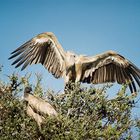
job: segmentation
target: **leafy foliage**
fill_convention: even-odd
[[[133,139],[134,128],[137,128],[137,133],[140,133],[140,120],[132,119],[131,114],[132,110],[135,106],[135,97],[131,95],[126,95],[126,86],[123,86],[119,93],[112,99],[108,99],[106,92],[110,86],[106,85],[99,89],[93,87],[89,88],[81,87],[80,84],[71,84],[71,89],[66,89],[64,93],[58,94],[48,91],[45,95],[41,85],[41,77],[37,74],[37,83],[34,87],[35,95],[44,98],[54,106],[59,114],[58,117],[51,117],[45,116],[45,121],[42,125],[41,129],[39,129],[35,121],[28,117],[26,113],[26,103],[22,98],[21,100],[21,95],[25,86],[30,85],[29,80],[29,74],[24,77],[20,77],[16,74],[12,74],[14,75],[9,76],[9,83],[0,82],[0,139],[3,140],[12,139],[16,140],[23,139],[31,139],[38,140],[36,139],[55,140],[68,140],[85,140],[83,139],[92,140],[102,139],[109,140],[127,139],[129,140]]]

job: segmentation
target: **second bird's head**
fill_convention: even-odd
[[[28,98],[30,95],[34,95],[32,93],[32,89],[29,85],[28,87],[25,87],[24,92],[24,98],[27,102],[28,100]]]

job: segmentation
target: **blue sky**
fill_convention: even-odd
[[[140,68],[140,57],[139,59],[140,50],[140,1],[136,0],[82,0],[11,0],[0,0],[0,32],[1,30],[0,39],[0,64],[4,64],[3,73],[6,74],[10,74],[13,72],[18,72],[21,76],[28,72],[32,72],[31,82],[35,82],[36,81],[34,73],[43,73],[43,84],[45,88],[51,88],[57,91],[63,89],[63,79],[57,80],[47,72],[43,66],[39,65],[34,65],[29,67],[25,70],[21,72],[20,69],[16,69],[10,65],[12,63],[8,59],[10,52],[15,49],[34,36],[42,32],[51,31],[57,36],[59,41],[65,50],[71,50],[79,54],[94,55],[108,50],[112,50],[116,51],[133,62]],[[116,85],[115,89],[119,89]]]

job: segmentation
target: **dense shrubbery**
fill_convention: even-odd
[[[138,140],[138,136],[134,135],[134,131],[140,131],[140,120],[133,120],[131,116],[131,112],[133,107],[135,107],[135,97],[126,94],[126,88],[124,85],[114,99],[108,99],[106,93],[109,86],[105,86],[101,89],[89,88],[82,88],[79,84],[75,85],[71,84],[71,90],[67,89],[64,94],[55,94],[49,91],[43,95],[43,90],[41,87],[39,75],[38,78],[37,83],[34,88],[36,96],[42,96],[42,98],[47,99],[55,108],[59,113],[58,117],[50,117],[46,116],[46,121],[42,124],[41,131],[38,127],[35,121],[28,117],[26,113],[26,102],[16,95],[22,92],[23,88],[27,85],[29,85],[28,79],[29,77],[27,76],[20,78],[16,75],[9,76],[9,83],[0,82],[0,140],[19,139],[31,139],[38,140],[36,139],[57,140],[61,139],[70,140],[94,140],[101,139],[105,140],[130,139],[134,138]]]

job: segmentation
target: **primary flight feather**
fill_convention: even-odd
[[[11,59],[15,57],[17,57],[17,58],[12,64],[12,65],[16,65],[16,68],[22,65],[22,66],[21,70],[25,69],[28,65],[40,63],[53,75],[57,78],[63,77],[65,81],[65,84],[69,82],[70,81],[75,82],[92,83],[94,84],[110,82],[116,82],[120,84],[129,84],[129,88],[132,93],[137,91],[136,87],[136,83],[140,88],[140,69],[137,67],[131,62],[119,54],[113,51],[108,51],[101,54],[96,55],[92,57],[80,55],[67,51],[68,52],[64,51],[64,50],[53,33],[49,32],[45,32],[40,34],[28,41],[20,47],[11,53],[11,57],[8,59]]]

